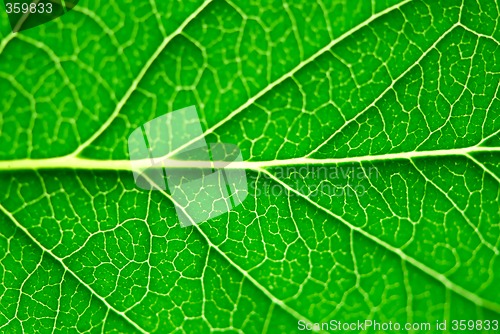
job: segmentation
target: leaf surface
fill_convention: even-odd
[[[430,322],[458,319],[498,319],[500,313],[499,272],[500,222],[500,13],[497,3],[488,0],[318,1],[305,4],[214,0],[183,2],[84,2],[56,21],[16,34],[10,33],[7,19],[0,22],[0,100],[3,106],[0,121],[0,259],[0,327],[7,331],[205,332],[222,329],[237,332],[297,332],[299,319],[312,322],[375,320],[381,322]],[[197,105],[208,140],[237,144],[246,160],[238,166],[246,169],[250,192],[244,203],[231,212],[197,226],[180,228],[171,196],[167,192],[140,190],[134,183],[128,160],[127,138],[133,130],[154,118],[189,105]]]

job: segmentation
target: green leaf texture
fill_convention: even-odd
[[[500,6],[496,0],[375,0],[251,1],[244,0],[138,1],[83,1],[69,13],[50,23],[19,33],[11,33],[5,11],[0,22],[0,329],[6,332],[119,332],[200,333],[223,330],[236,333],[298,333],[298,320],[310,322],[373,320],[381,322],[431,322],[458,319],[500,319]],[[169,192],[140,190],[135,184],[128,160],[127,139],[133,130],[157,116],[191,105],[197,106],[208,140],[237,144],[242,151],[250,192],[241,206],[206,223],[181,229]],[[356,172],[335,177],[310,174],[325,169]]]

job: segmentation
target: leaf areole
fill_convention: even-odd
[[[11,27],[13,32],[17,32],[33,28],[58,18],[74,8],[80,0],[68,0],[64,1],[60,0],[4,0],[5,8],[8,15]]]

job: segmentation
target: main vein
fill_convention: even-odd
[[[213,168],[260,170],[264,168],[289,166],[306,165],[331,165],[347,163],[359,163],[371,161],[405,160],[421,158],[452,156],[462,156],[467,157],[475,153],[491,153],[500,152],[500,147],[489,147],[471,146],[473,147],[463,148],[407,152],[337,158],[328,158],[322,159],[301,157],[297,158],[262,161],[237,161],[233,162],[219,161],[178,160],[173,158],[167,158],[157,161],[153,166],[151,159],[135,160],[133,164],[128,160],[100,160],[69,156],[44,159],[24,159],[0,161],[0,171],[35,170],[58,170],[62,169],[100,171],[139,171],[145,168]]]

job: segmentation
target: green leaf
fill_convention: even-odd
[[[7,332],[31,331],[180,332],[298,332],[301,323],[350,322],[367,319],[379,322],[435,324],[447,320],[450,332],[452,320],[500,320],[500,112],[500,9],[492,0],[453,0],[261,2],[210,0],[203,1],[83,1],[59,19],[19,33],[11,33],[6,13],[0,23],[0,188],[0,329]],[[127,151],[127,138],[133,130],[158,116],[194,104],[200,113],[207,141],[237,144],[245,160],[235,166],[246,170],[250,193],[242,205],[223,215],[199,225],[181,228],[169,192],[142,190],[135,185]]]

